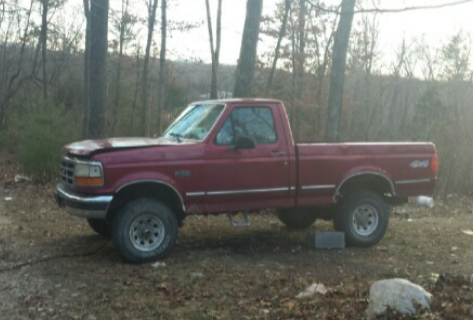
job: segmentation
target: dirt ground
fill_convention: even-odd
[[[317,251],[304,245],[306,232],[288,232],[273,214],[252,215],[252,226],[245,228],[231,228],[225,216],[209,217],[190,216],[180,231],[178,243],[169,257],[156,265],[130,265],[122,263],[109,240],[94,234],[83,220],[69,216],[55,206],[51,187],[24,183],[7,183],[0,190],[0,319],[85,319],[187,319],[191,320],[220,319],[365,319],[370,285],[376,280],[399,277],[408,279],[425,287],[434,297],[431,313],[420,315],[415,319],[473,319],[473,288],[471,280],[473,261],[473,236],[461,231],[473,230],[473,201],[455,196],[437,201],[435,209],[430,210],[411,205],[398,209],[393,215],[387,235],[379,245],[366,249],[349,248],[335,251]],[[323,283],[330,291],[326,294],[303,300],[295,299],[296,295],[315,282]],[[315,225],[318,230],[332,229],[331,223],[321,221]],[[389,314],[385,319],[408,319]]]

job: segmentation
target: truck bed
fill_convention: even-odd
[[[352,142],[348,143],[302,143],[296,145],[296,152],[298,159],[298,182],[299,188],[298,205],[315,205],[333,202],[334,197],[346,181],[361,175],[367,175],[386,180],[392,187],[394,196],[401,198],[419,195],[432,194],[435,183],[437,162],[435,147],[432,143],[385,143],[381,142],[371,143],[361,143]]]

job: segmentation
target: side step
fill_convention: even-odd
[[[248,213],[246,212],[241,214],[243,215],[243,221],[235,221],[234,218],[237,214],[233,213],[227,213],[228,218],[231,226],[236,227],[247,227],[251,226],[251,224]]]

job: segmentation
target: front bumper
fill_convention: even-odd
[[[105,219],[108,208],[113,199],[112,195],[87,196],[67,190],[63,184],[58,184],[56,187],[56,192],[55,197],[58,205],[65,208],[69,214],[85,218],[96,219]]]

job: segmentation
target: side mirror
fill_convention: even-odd
[[[253,138],[245,136],[238,136],[237,138],[236,136],[234,148],[235,150],[248,149],[254,149],[256,146],[256,144]]]

